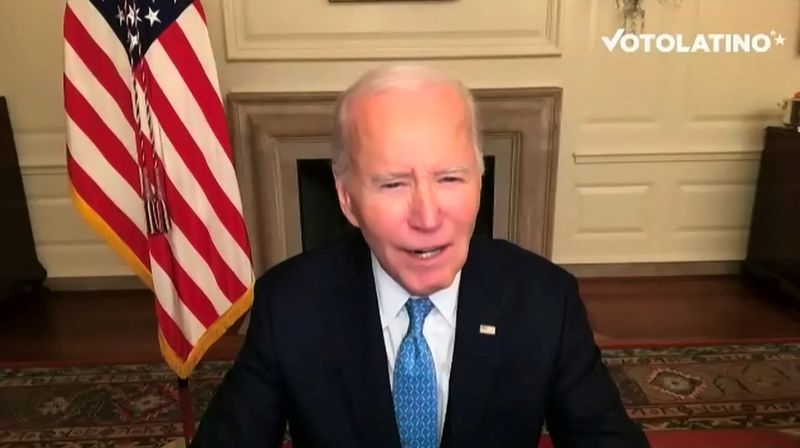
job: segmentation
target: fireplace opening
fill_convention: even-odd
[[[355,230],[353,226],[346,220],[339,206],[329,159],[301,159],[296,162],[300,211],[301,243],[303,251],[314,249],[330,240]],[[495,177],[495,156],[484,156],[485,169],[475,230],[475,234],[490,237],[494,234],[493,221]]]

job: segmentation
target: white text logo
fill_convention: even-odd
[[[626,34],[623,29],[619,29],[612,37],[604,36],[600,37],[610,53],[618,49],[628,53],[638,52],[683,53],[766,53],[774,44],[780,46],[784,45],[786,39],[780,34],[773,30],[769,33],[749,34],[725,34],[721,33],[709,34],[698,34],[691,38],[682,34]]]

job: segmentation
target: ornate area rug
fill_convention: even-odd
[[[652,435],[685,430],[732,430],[757,428],[797,433],[800,429],[800,343],[743,345],[650,349],[603,350],[603,359],[610,369],[630,416]],[[87,367],[0,368],[0,448],[47,447],[160,447],[181,436],[182,429],[175,376],[163,364],[130,364]],[[230,363],[226,362],[205,362],[198,367],[190,381],[196,416],[200,416]]]
[[[630,416],[648,430],[701,429],[800,428],[800,342],[791,344],[745,345],[649,349],[603,350],[603,358],[614,378]]]

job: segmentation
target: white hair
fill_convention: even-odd
[[[462,98],[466,106],[476,158],[481,174],[484,170],[483,156],[479,141],[478,120],[474,99],[470,90],[463,85],[460,81],[442,72],[428,67],[415,65],[390,65],[371,70],[362,75],[357,81],[339,96],[335,109],[332,138],[332,168],[335,175],[342,175],[346,173],[350,165],[349,116],[349,106],[352,99],[358,96],[364,96],[384,91],[411,90],[416,90],[426,87],[442,85],[455,88]]]

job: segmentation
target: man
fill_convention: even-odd
[[[432,448],[437,447],[536,447],[544,423],[557,447],[647,447],[643,433],[627,418],[616,388],[601,362],[573,277],[544,259],[507,242],[473,237],[483,170],[473,100],[463,85],[431,69],[399,66],[371,71],[345,92],[337,105],[332,160],[339,202],[346,219],[360,230],[359,234],[276,265],[258,280],[249,331],[241,353],[206,411],[192,446],[199,447],[279,447],[287,421],[296,447]]]

